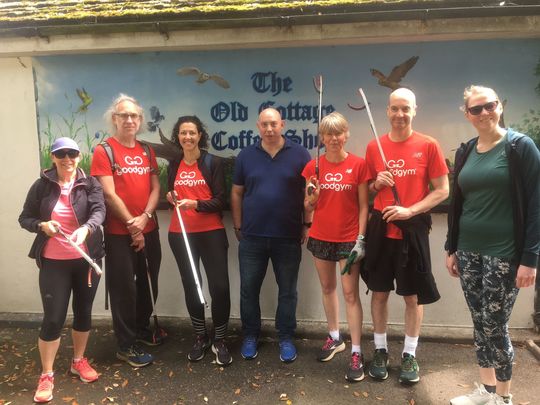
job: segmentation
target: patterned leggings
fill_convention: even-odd
[[[489,256],[484,256],[476,253],[457,250],[456,254],[460,271],[460,279],[463,291],[471,314],[474,327],[474,338],[477,358],[479,366],[483,368],[494,368],[497,380],[502,382],[510,380],[512,375],[512,363],[514,356],[514,352],[508,332],[508,323],[519,289],[515,287],[515,276],[516,268],[507,259]]]

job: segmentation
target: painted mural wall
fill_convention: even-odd
[[[521,40],[492,40],[273,49],[84,55],[33,57],[37,102],[41,167],[50,166],[49,146],[56,137],[70,136],[78,142],[85,154],[81,166],[88,170],[93,148],[109,135],[110,131],[102,116],[113,99],[121,92],[136,97],[145,109],[145,124],[140,138],[157,146],[158,156],[167,153],[164,149],[178,116],[197,114],[206,125],[210,136],[210,150],[223,157],[234,157],[243,148],[259,140],[255,124],[259,111],[268,106],[277,107],[286,121],[286,135],[315,153],[318,96],[313,85],[313,77],[320,74],[323,78],[323,115],[335,110],[345,114],[352,127],[347,150],[362,156],[371,137],[367,115],[364,110],[357,111],[350,108],[363,106],[357,88],[362,87],[368,97],[379,134],[388,130],[385,110],[388,96],[395,86],[407,86],[416,92],[419,111],[412,127],[439,139],[450,166],[453,159],[453,150],[462,142],[474,135],[474,130],[465,120],[459,108],[464,87],[472,83],[494,87],[506,104],[504,118],[507,126],[532,128],[539,137],[540,97],[537,86],[540,79],[540,39]],[[164,183],[166,161],[160,163]]]

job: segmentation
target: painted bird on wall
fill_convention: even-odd
[[[393,91],[401,87],[407,87],[400,84],[401,81],[405,76],[415,65],[419,58],[418,56],[413,56],[401,64],[394,67],[389,75],[385,76],[383,73],[376,69],[370,69],[371,74],[378,79],[378,84],[382,86],[390,88]]]
[[[196,76],[196,83],[202,84],[210,80],[214,81],[218,85],[225,89],[231,88],[229,84],[224,78],[219,75],[215,74],[209,74],[202,71],[196,67],[184,67],[177,70],[177,74],[181,76],[192,75]]]
[[[78,108],[77,112],[85,112],[87,111],[89,106],[93,101],[93,99],[87,92],[84,88],[80,88],[82,89],[76,89],[76,92],[78,96],[82,103],[82,105]]]

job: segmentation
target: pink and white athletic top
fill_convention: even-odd
[[[63,231],[69,238],[75,230],[79,228],[79,225],[70,201],[70,195],[73,185],[73,181],[62,186],[59,198],[51,214],[51,220],[58,221],[61,225]],[[58,234],[50,238],[45,245],[42,253],[43,257],[50,259],[63,260],[78,259],[82,256],[72,247],[62,235]],[[87,254],[88,251],[84,243],[80,246]]]

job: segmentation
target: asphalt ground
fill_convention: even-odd
[[[347,342],[347,349],[326,363],[317,362],[315,358],[323,342],[325,331],[324,324],[315,323],[299,328],[297,341],[298,357],[294,363],[284,364],[279,359],[278,341],[270,325],[266,327],[261,338],[258,358],[246,361],[240,355],[241,338],[237,321],[232,323],[228,340],[228,345],[234,360],[226,369],[217,365],[213,353],[209,350],[205,358],[197,363],[189,362],[186,357],[192,343],[192,331],[186,320],[162,319],[162,323],[169,335],[163,346],[147,348],[156,358],[154,364],[137,370],[115,358],[116,347],[110,321],[100,321],[92,331],[86,355],[101,376],[98,381],[87,385],[69,374],[72,347],[69,329],[65,328],[62,333],[62,342],[55,365],[55,386],[53,404],[204,404],[402,404],[406,405],[447,404],[452,397],[469,392],[478,379],[474,351],[468,331],[427,331],[421,339],[417,353],[421,376],[420,382],[412,386],[403,386],[397,382],[402,344],[399,331],[393,333],[389,344],[390,360],[390,377],[384,382],[373,381],[368,375],[362,382],[350,383],[344,379],[350,356],[350,342]],[[31,404],[40,371],[39,355],[36,344],[39,325],[34,322],[0,322],[0,405],[17,404]],[[525,340],[539,337],[532,332],[518,331],[515,344],[515,361],[513,383],[514,405],[540,404],[540,363],[526,347]],[[369,332],[361,345],[368,363],[371,358],[373,348]]]

